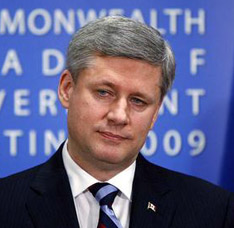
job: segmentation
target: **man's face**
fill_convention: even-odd
[[[96,168],[102,168],[103,170],[114,169],[122,170],[130,165],[136,158],[146,138],[148,132],[152,126],[157,116],[160,105],[160,92],[161,68],[153,66],[143,61],[119,57],[96,57],[91,67],[82,71],[79,75],[76,83],[74,83],[69,71],[64,71],[61,77],[59,88],[59,94],[60,100],[63,106],[68,109],[68,149],[70,154],[73,158],[81,167],[87,171]]]

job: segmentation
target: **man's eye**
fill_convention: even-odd
[[[97,91],[99,96],[100,96],[104,97],[109,95],[109,92],[105,90],[100,89],[98,90]]]
[[[131,102],[135,104],[136,105],[142,106],[147,104],[146,103],[146,102],[138,98],[131,98]]]

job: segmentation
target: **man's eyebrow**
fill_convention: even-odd
[[[156,101],[155,97],[152,97],[146,93],[138,91],[132,93],[132,96],[141,97],[147,100],[149,101],[147,102],[154,103]],[[117,88],[117,85],[116,85],[112,82],[108,80],[104,79],[100,80],[90,82],[94,85],[104,85],[114,89]],[[155,89],[161,87],[158,85],[156,85]]]
[[[116,88],[116,85],[110,81],[109,80],[101,79],[103,80],[91,81],[91,84],[98,85],[104,85],[108,86],[112,88]]]
[[[91,81],[92,84],[101,85],[106,85],[110,87],[113,87],[114,88],[118,86],[116,85],[112,82],[108,80],[104,79],[101,80],[99,81],[100,80],[95,81]],[[157,84],[156,83],[155,88],[157,88],[161,89],[162,86],[161,86]],[[140,91],[139,94],[141,94]],[[142,95],[144,95],[143,93]]]
[[[133,96],[145,99],[147,102],[152,103],[156,102],[157,98],[156,100],[156,97],[153,97],[143,92],[136,92],[132,94]]]

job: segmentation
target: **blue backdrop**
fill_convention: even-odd
[[[230,0],[223,1],[219,0],[205,1],[201,0],[191,1],[166,0],[162,1],[152,0],[131,0],[107,1],[81,0],[19,1],[1,1],[0,10],[0,178],[38,164],[48,159],[59,145],[66,137],[66,113],[59,104],[56,92],[60,73],[64,69],[65,53],[69,40],[74,32],[89,21],[107,15],[124,15],[146,23],[159,29],[174,49],[177,63],[176,79],[173,88],[166,98],[160,111],[160,116],[153,130],[150,132],[142,152],[149,160],[165,167],[185,173],[200,177],[234,191],[234,98],[233,44],[234,38],[234,31],[231,24],[234,20],[234,2]]]

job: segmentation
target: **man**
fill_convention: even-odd
[[[139,152],[143,145],[148,132],[152,127],[157,118],[159,109],[164,96],[173,82],[175,70],[175,61],[170,47],[156,30],[140,23],[123,17],[107,17],[95,21],[87,25],[75,34],[69,46],[67,56],[67,68],[61,75],[58,91],[58,95],[62,105],[67,109],[68,139],[48,162],[34,168],[1,180],[0,185],[0,227],[74,228],[115,227],[154,227],[203,228],[234,227],[234,199],[233,195],[211,184],[201,180],[161,168],[146,161]]]

